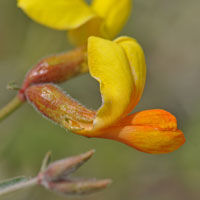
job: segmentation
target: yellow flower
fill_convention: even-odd
[[[173,151],[180,147],[185,141],[184,135],[177,127],[177,123],[176,119],[173,115],[166,111],[158,109],[142,111],[134,114],[127,115],[132,111],[139,101],[143,92],[145,83],[146,73],[145,57],[142,49],[135,39],[127,37],[121,37],[113,42],[108,40],[92,36],[88,42],[88,62],[90,74],[100,83],[100,90],[102,97],[102,105],[96,112],[87,109],[66,95],[54,85],[48,84],[33,85],[26,90],[26,95],[29,101],[33,103],[41,113],[63,126],[69,129],[73,132],[84,136],[111,139],[116,140],[124,143],[141,151],[149,153],[165,153]]]
[[[88,37],[93,35],[102,37],[110,39],[114,38],[119,32],[127,20],[130,13],[131,7],[131,0],[93,0],[90,6],[83,0],[18,0],[18,6],[30,17],[37,22],[43,25],[59,30],[68,30],[68,36],[72,42],[79,45],[87,43]]]

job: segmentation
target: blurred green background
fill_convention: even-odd
[[[174,114],[178,118],[179,128],[183,130],[187,140],[184,146],[171,154],[161,155],[151,155],[145,154],[113,141],[96,139],[89,139],[72,134],[45,119],[28,104],[24,105],[16,112],[0,124],[0,180],[6,178],[18,175],[35,175],[39,169],[42,158],[48,150],[53,151],[53,160],[87,151],[92,148],[96,149],[96,154],[89,162],[78,171],[77,175],[86,177],[113,178],[113,184],[104,191],[82,198],[86,200],[119,200],[123,199],[130,200],[134,199],[141,200],[196,200],[200,199],[200,108],[200,60],[199,55],[200,39],[199,12],[200,2],[196,0],[189,1],[185,0],[168,1],[164,0],[135,0],[132,15],[120,35],[128,35],[136,38],[142,45],[145,52],[148,70],[146,87],[142,98],[135,111],[154,108],[163,108]],[[73,48],[67,42],[66,33],[49,29],[32,22],[21,10],[17,8],[15,0],[0,0],[0,108],[15,96],[15,92],[6,90],[7,83],[14,80],[21,84],[26,73],[38,60],[47,55],[65,51]],[[89,108],[97,109],[101,102],[98,85],[89,75],[83,75],[60,85],[64,90]],[[40,200],[44,199],[53,200],[69,199],[58,196],[39,187],[34,188],[0,198],[4,200],[17,199]]]

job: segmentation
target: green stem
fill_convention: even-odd
[[[15,191],[23,189],[29,187],[34,186],[38,184],[38,180],[37,177],[26,181],[15,184],[0,190],[0,196],[10,193],[15,192]]]
[[[19,99],[21,98],[18,97],[18,95],[6,105],[1,109],[0,110],[0,121],[4,120],[4,119],[14,112],[18,107],[20,107],[21,104],[22,106],[23,101]]]

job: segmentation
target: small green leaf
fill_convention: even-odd
[[[0,191],[11,186],[14,186],[15,185],[29,180],[29,178],[22,176],[18,177],[17,177],[5,180],[0,182]]]
[[[13,82],[8,83],[7,88],[9,90],[20,90],[20,88],[18,84],[18,83],[15,82],[15,81],[11,81]]]

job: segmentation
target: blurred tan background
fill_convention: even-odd
[[[174,1],[158,0],[135,0],[132,15],[120,35],[128,35],[136,38],[142,45],[145,51],[148,70],[146,87],[142,98],[136,110],[156,108],[162,108],[168,110],[177,117],[179,126],[183,131],[187,140],[184,146],[175,152],[167,155],[149,155],[137,151],[117,142],[97,139],[89,139],[72,134],[48,121],[35,111],[30,105],[26,104],[11,116],[0,124],[0,180],[6,178],[18,175],[35,175],[40,166],[44,154],[49,150],[53,151],[53,160],[87,151],[92,148],[96,149],[96,154],[87,164],[80,169],[76,175],[87,177],[112,178],[114,183],[104,191],[82,198],[86,200],[119,200],[123,199],[130,200],[134,199],[141,200],[196,200],[200,199],[200,94],[199,90],[200,84],[200,58],[199,54],[200,42],[200,16],[199,12],[200,4],[199,0],[178,0]],[[0,0],[0,108],[4,105],[14,96],[16,92],[6,90],[7,83],[14,80],[21,83],[26,72],[41,58],[54,53],[68,50],[73,47],[67,43],[65,32],[60,32],[43,27],[33,22],[18,9],[15,0]],[[88,75],[82,75],[60,86],[72,96],[90,108],[98,108],[101,102],[97,83]],[[35,188],[18,192],[8,196],[2,197],[3,200],[18,199],[40,200],[44,199],[53,200],[69,199],[60,197],[39,187]]]

